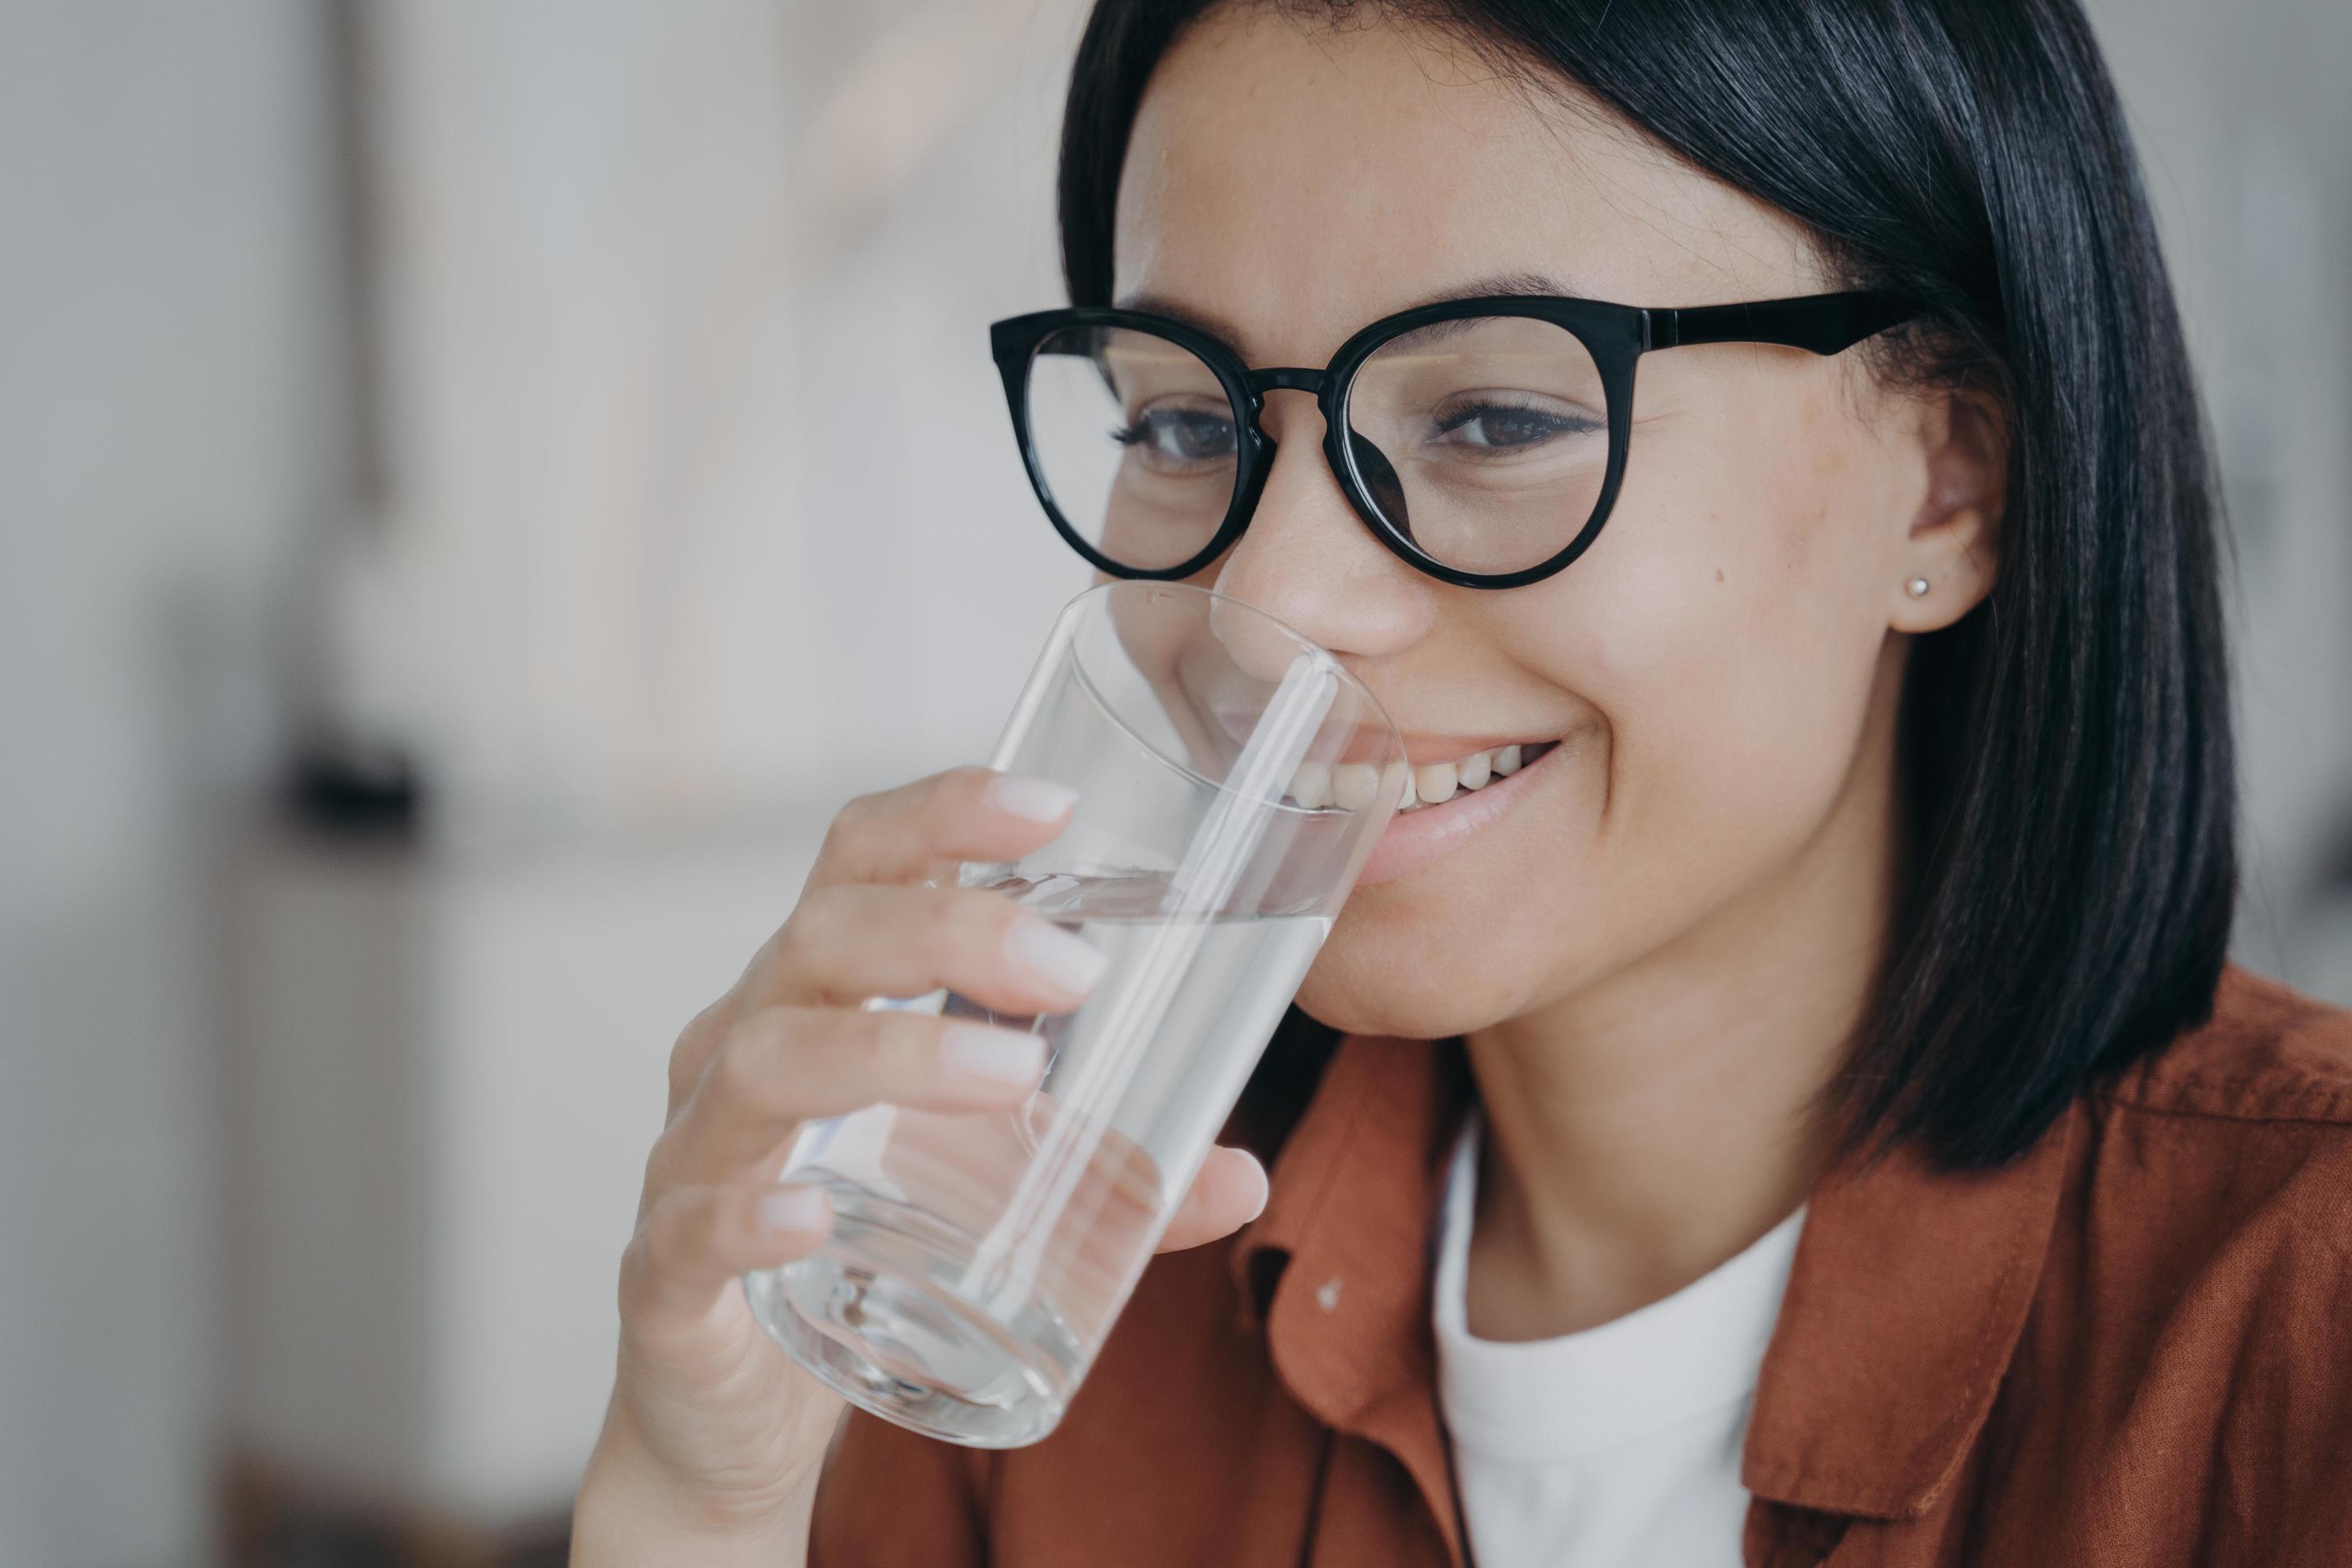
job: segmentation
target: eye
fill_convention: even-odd
[[[1224,464],[1235,455],[1235,433],[1230,411],[1164,406],[1141,410],[1125,426],[1111,432],[1112,439],[1121,447],[1136,450],[1148,468],[1172,473],[1207,464]]]
[[[1590,436],[1604,429],[1602,422],[1586,411],[1548,401],[1485,399],[1457,403],[1432,418],[1439,445],[1480,455],[1506,455],[1530,450],[1564,437]]]

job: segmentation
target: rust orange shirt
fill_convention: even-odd
[[[2223,978],[2210,1023],[2077,1100],[2029,1152],[1994,1173],[1946,1174],[1908,1155],[1833,1171],[1814,1192],[1753,1405],[1740,1473],[1751,1497],[1743,1548],[1752,1568],[2034,1564],[2352,1565],[2352,1017],[2233,968]],[[1267,1212],[1227,1242],[1156,1259],[1058,1431],[1034,1447],[995,1454],[941,1446],[856,1413],[845,1425],[820,1489],[811,1556],[821,1568],[1118,1568],[1444,1566],[1465,1561],[1434,1384],[1429,1254],[1446,1151],[1470,1091],[1458,1047],[1357,1037],[1342,1041],[1276,1158]]]

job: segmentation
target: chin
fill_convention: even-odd
[[[1344,913],[1298,991],[1297,1005],[1312,1017],[1344,1033],[1439,1040],[1497,1023],[1521,1009],[1515,989],[1492,973],[1481,974],[1475,955],[1446,951],[1423,938],[1384,942],[1379,932],[1350,930]]]

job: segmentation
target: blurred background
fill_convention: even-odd
[[[32,1568],[550,1561],[608,1387],[613,1285],[674,1034],[788,910],[820,826],[849,794],[984,754],[1050,614],[1085,575],[1033,512],[984,349],[989,319],[1059,300],[1050,192],[1060,92],[1079,0],[0,0],[0,1563]],[[2352,994],[2352,9],[2338,0],[2105,0],[2094,5],[2139,139],[2212,411],[2233,519],[2249,874],[2241,956],[2313,992]]]

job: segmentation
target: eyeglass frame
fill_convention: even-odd
[[[1429,304],[1382,317],[1349,337],[1324,368],[1250,367],[1230,345],[1187,322],[1153,312],[1099,306],[1063,307],[992,322],[991,342],[1031,486],[1056,531],[1091,564],[1128,580],[1179,580],[1195,574],[1239,540],[1253,520],[1278,445],[1260,426],[1265,393],[1281,390],[1313,394],[1324,420],[1323,456],[1352,509],[1381,542],[1415,569],[1451,584],[1481,589],[1510,588],[1544,580],[1570,565],[1596,542],[1616,502],[1628,459],[1636,364],[1648,353],[1694,344],[1742,342],[1799,348],[1827,358],[1921,315],[1919,308],[1893,295],[1873,291],[1849,291],[1786,299],[1686,308],[1644,308],[1559,295],[1485,295]],[[1610,443],[1602,486],[1591,516],[1567,546],[1539,563],[1508,573],[1479,574],[1451,566],[1423,551],[1373,501],[1348,441],[1347,398],[1360,367],[1391,340],[1432,324],[1474,317],[1519,317],[1549,322],[1574,336],[1591,356],[1601,380]],[[1151,332],[1192,353],[1215,374],[1236,415],[1236,476],[1225,515],[1207,545],[1185,561],[1165,568],[1135,568],[1110,559],[1084,538],[1061,512],[1043,468],[1028,415],[1029,373],[1039,350],[1053,335],[1074,329],[1107,327]]]

